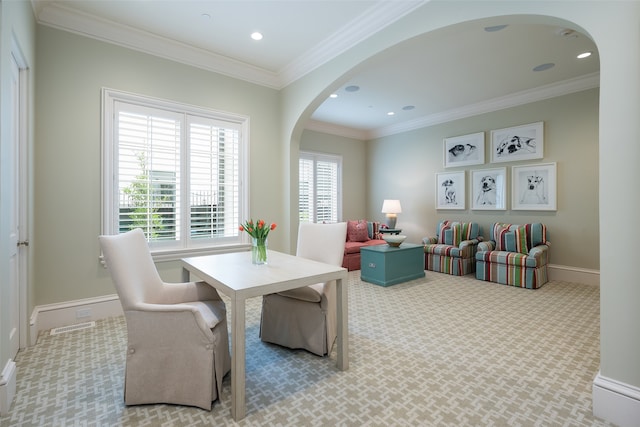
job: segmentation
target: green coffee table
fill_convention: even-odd
[[[364,247],[360,249],[361,257],[361,280],[385,287],[415,279],[420,278],[425,276],[424,265],[424,249],[422,245],[404,243],[397,247],[392,247],[388,245],[379,245]]]

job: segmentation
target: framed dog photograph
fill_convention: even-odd
[[[538,210],[553,211],[557,210],[557,197],[556,193],[557,183],[557,168],[556,163],[550,163],[521,166],[512,166],[512,210]]]
[[[485,163],[485,135],[483,131],[478,133],[448,138],[444,138],[444,168],[483,164]]]
[[[442,173],[436,173],[436,209],[465,209],[465,202],[466,198],[465,187],[465,171],[460,172]]]
[[[501,129],[491,131],[490,135],[491,143],[491,163],[517,161],[522,160],[539,159],[543,158],[544,137],[543,132],[543,121],[531,124]]]
[[[507,182],[507,172],[506,168],[496,168],[494,169],[483,169],[471,171],[471,187],[472,200],[471,205],[473,210],[506,210]]]

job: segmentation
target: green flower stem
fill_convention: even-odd
[[[252,264],[266,264],[267,260],[267,238],[252,238]]]

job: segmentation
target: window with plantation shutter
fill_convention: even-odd
[[[333,223],[338,222],[341,215],[341,157],[309,152],[301,152],[299,162],[299,222]]]
[[[152,250],[163,252],[170,260],[172,251],[178,257],[191,250],[200,252],[208,247],[237,244],[243,242],[238,227],[248,203],[242,183],[245,178],[247,162],[244,155],[248,142],[244,139],[248,125],[247,118],[105,89],[103,93],[103,234],[122,233],[135,228],[143,229]]]

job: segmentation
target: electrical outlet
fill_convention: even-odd
[[[78,319],[82,318],[91,317],[91,310],[90,308],[86,308],[84,309],[80,309],[76,311],[76,318]]]

